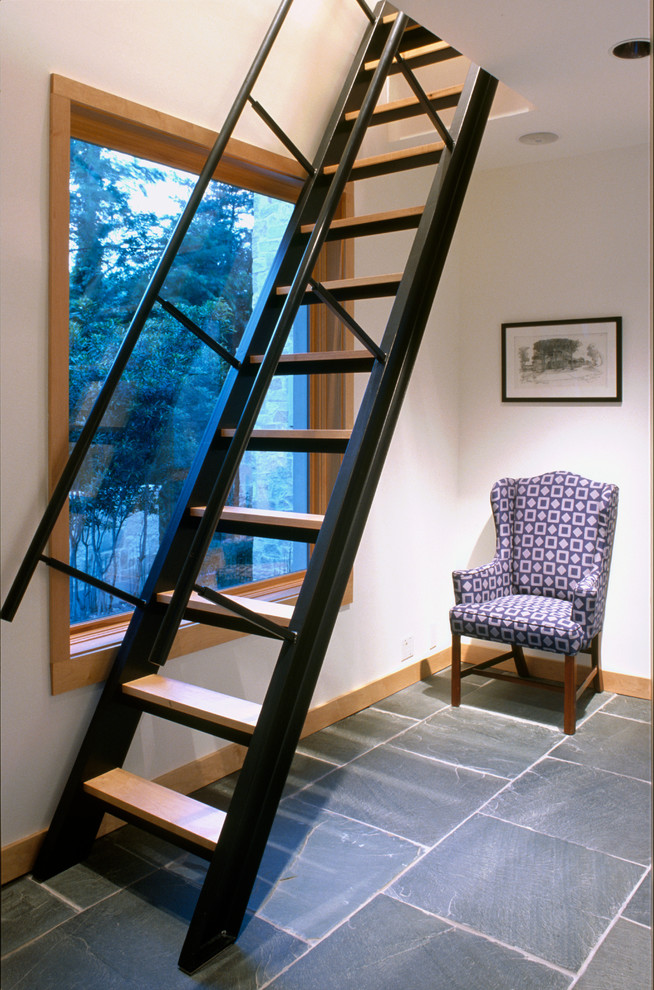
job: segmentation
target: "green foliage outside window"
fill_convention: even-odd
[[[228,367],[220,357],[157,305],[149,318],[75,484],[70,500],[70,564],[134,594],[140,592],[205,426],[219,394]],[[195,181],[193,176],[76,140],[71,142],[70,205],[70,331],[69,416],[71,441],[75,440],[112,363],[139,300]],[[164,286],[163,296],[232,353],[236,351],[257,293],[290,215],[291,205],[215,181],[204,199]],[[203,580],[219,588],[304,567],[306,549],[291,545],[257,546],[253,538],[217,537],[205,563]],[[296,455],[249,455],[230,499],[235,504],[252,504],[257,492],[271,502],[263,508],[306,508],[306,467]],[[127,610],[125,604],[84,583],[71,580],[71,622],[87,621]],[[289,417],[306,398],[306,382],[291,382],[262,416]]]

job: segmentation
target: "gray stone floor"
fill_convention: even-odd
[[[651,708],[648,702],[605,694],[587,694],[575,737],[564,737],[558,696],[472,677],[464,682],[463,706],[455,711],[449,706],[449,676],[441,673],[302,741],[252,894],[248,919],[237,943],[191,977],[178,970],[177,960],[204,872],[205,862],[128,826],[99,841],[90,859],[41,885],[28,876],[4,887],[2,903],[2,990],[174,990],[196,986],[248,990],[505,990],[646,990],[651,987]],[[234,783],[229,777],[197,794],[205,801],[224,808]]]

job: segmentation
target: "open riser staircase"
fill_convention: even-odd
[[[42,880],[87,857],[107,810],[209,860],[208,870],[180,957],[181,969],[192,971],[236,939],[346,587],[442,271],[495,90],[495,79],[473,66],[464,86],[425,94],[411,69],[458,56],[451,47],[383,2],[374,13],[360,0],[369,23],[314,161],[308,162],[250,94],[293,0],[283,0],[173,236],[148,287],[3,608],[2,618],[12,619],[39,560],[79,577],[69,566],[44,555],[48,538],[151,308],[159,303],[184,324],[187,317],[160,294],[167,274],[242,110],[250,103],[306,168],[307,179],[237,354],[222,354],[229,365],[227,377],[144,589],[90,725],[34,869]],[[128,773],[122,766],[144,711],[249,747],[227,814]],[[179,681],[160,674],[182,620],[208,623],[279,640],[281,650],[261,706]],[[302,540],[315,545],[295,607],[215,592],[196,582],[215,530]],[[342,452],[342,463],[324,516],[240,508],[226,505],[241,459],[247,449]],[[273,377],[282,374],[339,374],[367,372],[368,383],[353,430],[256,431],[257,416]],[[398,231],[416,231],[403,273],[319,283],[313,276],[324,242]],[[427,165],[438,166],[425,207],[333,220],[348,182]],[[364,348],[331,353],[283,354],[284,346],[300,305],[326,305]],[[365,158],[360,151],[367,128],[425,113],[435,127],[433,143],[401,153]],[[394,298],[383,340],[377,345],[342,305],[344,301],[383,296]],[[403,72],[415,96],[388,104],[379,102],[389,73]],[[453,124],[446,130],[438,111],[456,106]]]

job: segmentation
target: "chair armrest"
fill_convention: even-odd
[[[583,576],[576,585],[571,588],[572,600],[571,620],[584,628],[587,639],[591,640],[601,629],[604,613],[605,591],[602,587],[600,567],[594,567]]]
[[[470,604],[487,602],[495,598],[502,597],[511,593],[511,577],[508,567],[498,556],[491,563],[474,568],[457,570],[452,574],[456,604]]]

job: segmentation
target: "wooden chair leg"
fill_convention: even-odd
[[[576,655],[566,655],[564,669],[564,734],[575,734],[576,728]]]
[[[512,649],[516,670],[520,677],[528,678],[530,676],[528,668],[525,660],[523,648],[515,643]]]
[[[600,692],[604,690],[603,679],[603,673],[601,667],[601,634],[599,634],[592,640],[590,649],[591,657],[591,662],[597,671],[596,675],[592,683],[595,691]]]
[[[461,694],[461,637],[457,634],[452,634],[451,664],[451,703],[454,708],[460,706]]]

